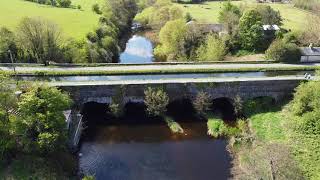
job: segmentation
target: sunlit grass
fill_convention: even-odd
[[[4,26],[9,28],[14,31],[20,20],[26,16],[31,17],[42,17],[48,19],[57,23],[63,32],[66,37],[73,37],[77,39],[85,38],[85,35],[95,27],[98,25],[98,20],[99,16],[92,12],[90,5],[99,0],[74,0],[74,5],[80,5],[83,7],[82,10],[69,8],[60,8],[43,5],[22,0],[1,0],[0,5],[0,26]]]

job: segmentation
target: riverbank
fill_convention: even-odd
[[[320,69],[320,64],[199,64],[195,65],[191,64],[161,65],[151,64],[153,65],[132,65],[128,66],[92,67],[30,67],[15,67],[15,73],[19,75],[36,75],[41,76],[66,75],[64,76],[73,75],[126,75],[149,74],[171,74],[194,73],[204,73],[227,72],[257,72],[262,71],[266,72],[283,71],[303,71],[316,70]],[[8,67],[0,66],[0,71],[14,75],[14,70],[12,67]]]

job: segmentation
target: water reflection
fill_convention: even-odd
[[[190,122],[181,124],[185,130],[185,135],[173,135],[165,124],[154,124],[134,126],[123,125],[111,126],[101,126],[96,129],[94,137],[83,141],[80,152],[83,154],[80,160],[80,169],[86,174],[94,174],[98,180],[119,180],[117,179],[129,180],[196,180],[228,179],[230,172],[230,158],[226,148],[226,140],[213,140],[206,135],[206,122]]]
[[[146,38],[142,36],[136,35],[134,35],[127,43],[125,51],[120,55],[120,63],[152,63],[153,59],[153,46],[151,42]]]

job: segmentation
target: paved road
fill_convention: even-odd
[[[189,64],[167,65],[140,65],[120,66],[112,65],[114,66],[92,67],[16,67],[16,71],[20,72],[31,71],[85,71],[116,71],[145,70],[172,70],[177,69],[181,70],[204,69],[204,70],[209,69],[228,69],[251,68],[279,68],[302,67],[320,67],[320,63],[315,64],[197,64],[193,65]],[[4,70],[9,71],[13,70],[12,67],[1,67],[0,65],[0,70]]]

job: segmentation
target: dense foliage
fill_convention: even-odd
[[[67,8],[71,7],[71,2],[72,4],[71,0],[25,0],[28,1],[34,2],[36,3],[49,5],[59,7]]]
[[[145,98],[144,103],[146,104],[148,113],[151,115],[158,116],[163,116],[167,109],[167,105],[169,104],[169,98],[167,94],[161,89],[154,89],[149,87],[149,88],[146,89],[144,93],[145,93]]]
[[[239,34],[241,43],[241,47],[246,50],[255,51],[261,50],[261,48],[263,41],[262,19],[262,17],[258,11],[253,9],[250,9],[246,11],[240,19],[239,28]]]
[[[205,42],[199,47],[197,51],[197,55],[198,61],[219,61],[223,60],[224,56],[226,53],[226,47],[223,41],[218,38],[217,36],[209,34],[206,38]]]
[[[295,63],[299,62],[300,60],[301,54],[300,50],[298,46],[292,43],[286,42],[283,40],[276,40],[271,44],[269,48],[266,52],[266,58],[274,60],[278,62]]]

